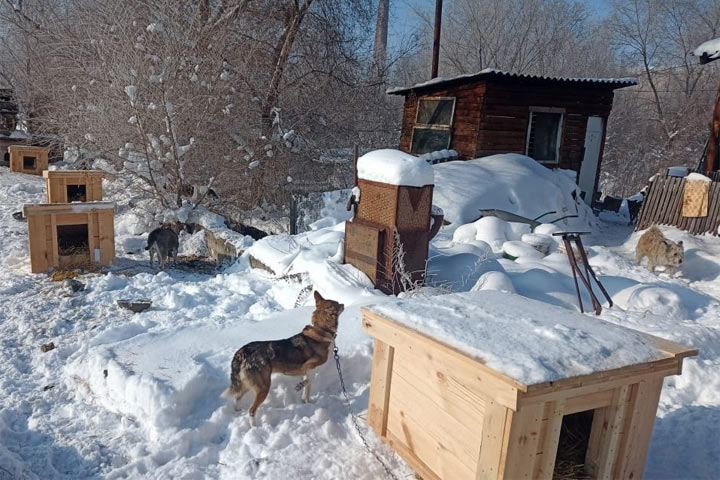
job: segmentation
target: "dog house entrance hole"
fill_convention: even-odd
[[[36,164],[37,158],[34,156],[23,156],[23,169],[27,169],[32,170],[36,168]]]
[[[86,185],[67,185],[67,202],[87,202],[86,189]]]
[[[90,262],[88,227],[87,223],[77,225],[65,225],[57,226],[57,232],[58,252],[61,267],[69,267],[86,265]]]
[[[553,475],[553,479],[557,480],[572,479],[591,479],[592,477],[587,471],[585,464],[594,414],[594,410],[589,410],[563,416]]]

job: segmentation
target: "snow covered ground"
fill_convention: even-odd
[[[251,430],[246,414],[236,414],[218,395],[227,386],[230,360],[235,350],[248,341],[285,337],[299,331],[310,319],[312,288],[346,304],[337,339],[353,409],[362,413],[367,406],[372,343],[360,328],[359,306],[388,301],[353,268],[339,264],[343,225],[314,230],[297,236],[273,236],[255,243],[249,251],[278,274],[250,268],[247,256],[219,274],[197,273],[178,268],[159,273],[147,268],[147,256],[132,254],[142,248],[149,223],[109,184],[107,191],[121,202],[117,219],[119,264],[111,273],[82,275],[85,292],[72,293],[46,276],[28,274],[26,224],[11,217],[25,203],[43,201],[43,179],[0,170],[0,227],[5,233],[0,244],[0,342],[0,478],[265,478],[270,479],[383,478],[384,470],[359,442],[343,402],[333,361],[323,366],[313,386],[312,404],[301,404],[295,378],[277,376],[269,397],[257,414],[261,425]],[[568,221],[593,226],[593,235],[586,240],[591,263],[618,306],[603,311],[602,319],[700,348],[700,357],[686,360],[683,376],[666,379],[651,444],[646,478],[720,478],[720,240],[662,228],[670,238],[686,242],[686,260],[678,275],[654,274],[634,264],[634,247],[639,237],[618,218],[591,219],[582,205],[579,218]],[[544,241],[542,233],[532,237],[519,225],[485,221],[472,225],[478,208],[500,208],[533,217],[551,210],[573,213],[566,175],[541,168],[543,188],[554,193],[532,203],[538,192],[526,184],[536,174],[534,165],[515,158],[506,177],[507,162],[492,160],[474,165],[475,174],[464,173],[456,161],[435,166],[436,201],[453,223],[442,231],[432,246],[429,268],[436,288],[421,289],[419,295],[509,286],[519,294],[577,312],[574,288],[566,256],[550,243],[546,255],[522,254],[514,261],[502,257],[506,242]],[[412,471],[370,433],[368,439],[400,477]],[[150,297],[154,307],[137,315],[117,307],[118,298]],[[54,341],[55,349],[43,354],[39,346]],[[504,188],[490,188],[494,181]]]

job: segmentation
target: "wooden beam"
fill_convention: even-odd
[[[718,152],[720,148],[720,86],[719,86],[712,118],[710,135],[708,144],[707,155],[705,161],[705,172],[712,172],[718,169]]]

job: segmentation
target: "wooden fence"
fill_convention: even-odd
[[[662,174],[656,175],[650,183],[648,192],[643,203],[636,226],[636,230],[642,230],[656,224],[670,225],[694,234],[711,233],[717,237],[720,224],[720,172],[714,172],[707,176],[713,180],[709,191],[708,212],[707,217],[682,217],[683,191],[686,179],[679,177],[673,177]]]

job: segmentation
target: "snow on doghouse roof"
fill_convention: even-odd
[[[665,350],[661,340],[643,333],[593,317],[518,295],[496,291],[487,290],[452,294],[439,297],[423,297],[392,301],[367,307],[369,311],[441,342],[483,363],[490,368],[521,384],[528,386],[637,365],[673,357],[674,353]],[[682,355],[698,353],[688,348]]]
[[[366,180],[395,185],[419,187],[434,184],[434,172],[431,166],[425,160],[398,150],[390,149],[381,149],[367,153],[358,159],[357,166],[358,178]]]
[[[703,43],[699,46],[692,52],[694,56],[700,57],[700,63],[703,64],[708,63],[714,60],[720,59],[720,37],[715,39],[709,40]]]
[[[467,83],[480,80],[530,80],[550,83],[575,84],[603,87],[614,89],[637,85],[638,81],[635,77],[617,78],[590,78],[568,77],[558,77],[522,74],[502,71],[496,69],[488,68],[479,72],[468,74],[459,75],[454,77],[439,77],[407,87],[399,87],[391,88],[386,91],[387,94],[405,94],[413,90],[428,89],[435,87]]]

